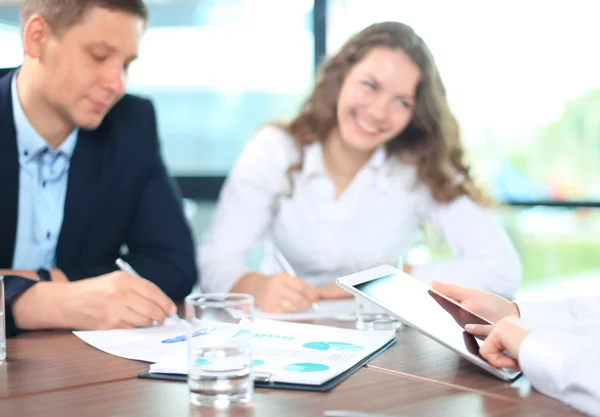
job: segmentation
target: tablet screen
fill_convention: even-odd
[[[404,274],[391,274],[353,285],[356,289],[366,294],[390,311],[397,315],[403,320],[428,333],[435,338],[458,351],[471,354],[481,358],[479,351],[480,342],[464,330],[465,324],[491,324],[484,320],[434,292],[421,282]]]

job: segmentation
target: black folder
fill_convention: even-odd
[[[304,384],[283,382],[271,381],[268,377],[263,380],[255,378],[254,383],[254,388],[266,388],[305,391],[322,392],[327,392],[356,372],[371,360],[376,357],[395,343],[396,338],[392,338],[389,342],[348,369],[320,385]],[[177,374],[151,373],[147,371],[137,376],[140,378],[172,381],[187,382],[187,375]]]

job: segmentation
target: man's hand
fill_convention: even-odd
[[[250,294],[254,296],[257,306],[267,313],[291,313],[307,309],[311,307],[312,303],[318,302],[319,296],[315,287],[300,278],[281,273],[272,276],[268,276],[256,273],[249,273],[243,277],[232,287],[231,291]]]
[[[167,315],[172,314],[176,311],[176,306],[155,284],[142,278],[120,271],[116,271],[105,275],[74,282],[41,282],[28,289],[13,302],[13,313],[17,327],[25,329],[66,328],[70,329],[91,330],[141,327],[152,325],[153,321],[163,322]]]
[[[514,316],[510,316],[502,319],[493,326],[485,325],[469,325],[465,326],[465,330],[470,333],[477,336],[486,336],[485,342],[480,349],[480,354],[492,365],[499,368],[508,368],[518,370],[519,366],[518,361],[519,351],[524,339],[532,331],[523,324],[521,320]]]
[[[505,317],[510,316],[520,317],[519,311],[517,305],[499,296],[486,292],[474,289],[470,289],[451,284],[447,284],[436,281],[432,282],[432,288],[436,291],[444,295],[457,301],[467,309],[493,323],[495,323]]]

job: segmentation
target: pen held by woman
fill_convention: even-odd
[[[294,270],[287,260],[281,253],[279,250],[275,249],[275,257],[277,261],[279,264],[287,274],[293,277],[297,276]],[[319,311],[320,309],[318,303],[313,303],[312,302],[311,307],[314,311]]]

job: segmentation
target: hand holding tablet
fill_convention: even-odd
[[[436,291],[414,278],[391,266],[384,265],[336,279],[337,284],[354,294],[364,297],[379,305],[405,323],[457,353],[466,359],[499,378],[509,381],[516,378],[521,372],[502,368],[496,368],[484,359],[479,352],[479,345],[473,335],[467,333],[464,329],[465,324],[491,324],[493,323],[467,309],[456,301]]]

